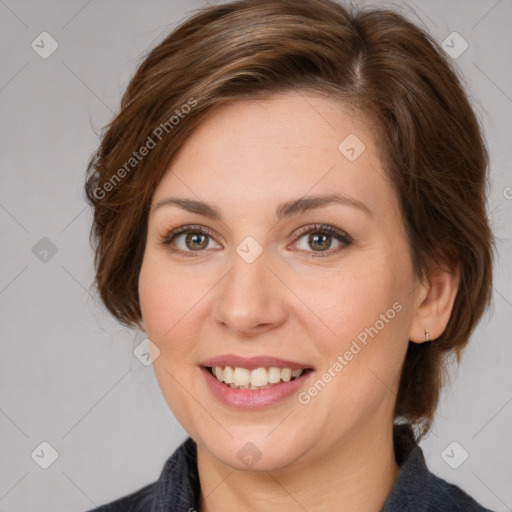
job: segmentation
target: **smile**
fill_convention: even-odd
[[[253,390],[261,390],[270,388],[281,383],[292,381],[301,376],[307,369],[297,369],[273,367],[266,368],[262,367],[251,369],[241,367],[221,366],[215,366],[213,367],[208,367],[209,371],[216,377],[218,381],[222,382],[234,389]]]
[[[239,409],[249,410],[265,408],[283,403],[301,390],[314,372],[314,368],[303,362],[293,361],[267,356],[257,356],[248,358],[230,354],[203,360],[199,365],[210,393],[222,404]]]

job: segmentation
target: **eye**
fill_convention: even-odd
[[[345,247],[350,245],[354,242],[347,234],[331,225],[319,224],[302,227],[294,234],[295,238],[299,237],[299,243],[296,241],[294,246],[300,245],[300,239],[304,238],[305,242],[299,250],[313,253],[310,257],[322,257],[329,256],[340,251]],[[164,235],[160,243],[164,246],[169,248],[173,252],[180,253],[187,256],[195,256],[195,253],[208,249],[210,244],[214,240],[212,231],[200,225],[185,225],[172,230]],[[338,248],[333,250],[331,247],[333,239],[338,242]],[[306,247],[311,247],[316,250],[310,251]]]
[[[350,245],[354,242],[347,234],[331,225],[320,224],[316,224],[311,226],[306,226],[302,228],[295,233],[295,237],[300,237],[299,240],[304,238],[305,243],[299,249],[304,251],[313,253],[310,257],[325,257],[341,251],[345,247]],[[338,243],[338,248],[334,250],[330,249],[334,238]],[[316,249],[313,251],[307,250],[307,246]],[[296,241],[295,245],[300,245]],[[327,253],[325,254],[318,254],[320,253]]]
[[[169,248],[171,251],[183,253],[187,256],[194,256],[193,252],[200,252],[204,249],[208,248],[209,244],[213,239],[212,231],[200,225],[186,225],[175,229],[166,234],[161,241],[161,244]]]

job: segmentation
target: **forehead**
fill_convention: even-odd
[[[225,105],[205,120],[199,128],[185,143],[174,157],[166,173],[155,191],[153,204],[170,195],[205,200],[241,212],[270,207],[289,199],[308,195],[340,193],[384,209],[394,196],[378,158],[372,135],[372,127],[347,107],[318,95],[302,93],[290,93],[263,100],[244,100]]]

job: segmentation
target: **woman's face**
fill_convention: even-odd
[[[140,302],[147,335],[160,351],[153,364],[161,390],[172,411],[203,452],[232,467],[269,470],[309,464],[354,442],[374,441],[379,432],[391,424],[401,368],[418,299],[406,235],[397,200],[379,160],[370,127],[339,104],[313,94],[285,94],[266,101],[239,101],[214,113],[183,146],[155,191],[148,223],[148,235],[139,281]],[[341,199],[319,205],[312,198],[335,195]],[[213,372],[232,386],[218,380],[206,367],[221,367]],[[182,233],[168,235],[174,229],[186,226]]]

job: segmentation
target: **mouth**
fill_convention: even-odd
[[[303,387],[306,386],[315,369],[307,363],[287,360],[275,357],[260,355],[262,356],[244,357],[232,354],[226,354],[205,360],[199,363],[199,367],[205,378],[205,382],[210,392],[218,401],[227,406],[244,410],[259,410],[285,403]]]
[[[266,367],[248,368],[237,366],[222,366],[217,365],[213,366],[203,366],[210,374],[227,387],[239,390],[251,390],[255,391],[269,389],[300,378],[314,370],[311,368],[296,368],[272,366]]]

